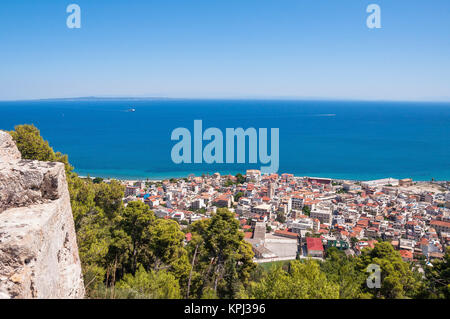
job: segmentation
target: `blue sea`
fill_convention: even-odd
[[[43,136],[55,150],[68,154],[70,161],[80,175],[136,179],[149,178],[185,177],[191,174],[213,173],[217,171],[223,174],[242,172],[250,168],[259,168],[262,164],[173,164],[171,157],[171,149],[176,142],[171,140],[171,131],[178,127],[185,127],[193,131],[194,119],[203,120],[203,129],[216,126],[225,132],[225,128],[279,128],[280,139],[279,166],[278,173],[291,173],[301,176],[312,176],[363,180],[388,177],[401,178],[411,177],[415,180],[450,180],[450,103],[373,102],[341,101],[242,100],[124,99],[75,99],[71,100],[55,100],[0,102],[0,130],[11,130],[18,124],[33,124],[39,128]],[[136,112],[128,112],[131,107]]]

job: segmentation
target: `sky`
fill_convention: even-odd
[[[0,5],[0,100],[10,100],[93,96],[114,97],[231,98],[285,98],[450,101],[450,0],[440,0],[193,0],[1,0]],[[81,7],[81,29],[68,29],[66,7],[73,2]],[[381,29],[369,29],[366,24],[368,4],[377,3],[381,9]]]

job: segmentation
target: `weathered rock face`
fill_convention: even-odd
[[[15,160],[19,160],[21,159],[21,155],[11,136],[7,133],[3,131],[0,131],[0,162],[5,161]]]
[[[84,288],[72,213],[63,163],[55,163],[24,160],[20,160],[20,154],[9,134],[0,131],[0,298],[84,298]]]

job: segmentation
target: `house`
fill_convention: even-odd
[[[304,201],[303,197],[299,196],[293,196],[291,200],[291,209],[293,210],[297,210],[301,211],[303,208],[303,201]]]
[[[185,218],[185,214],[182,212],[178,211],[174,213],[173,213],[171,217],[173,219],[180,221],[184,219]]]
[[[450,230],[450,222],[446,222],[437,220],[433,220],[430,222],[430,226],[431,226],[435,229],[437,233],[445,232],[449,232]]]
[[[301,230],[312,230],[313,228],[313,220],[309,218],[303,218],[296,221],[290,222],[288,223],[288,227],[290,228],[293,233],[300,233]]]
[[[139,188],[137,187],[131,186],[127,186],[125,189],[125,197],[132,196],[137,196],[139,192]]]
[[[409,250],[399,250],[399,252],[403,261],[408,262],[413,261],[413,252]]]
[[[322,224],[331,224],[332,220],[332,215],[331,210],[327,210],[317,209],[316,210],[312,210],[310,213],[310,218],[314,219],[318,219]]]
[[[219,196],[214,200],[214,204],[218,207],[224,207],[228,208],[231,207],[232,201],[233,201],[232,196],[233,195],[227,194],[223,194]]]
[[[246,177],[247,181],[257,182],[261,180],[261,171],[259,170],[255,170],[251,169],[246,171]]]
[[[307,177],[307,181],[312,184],[330,185],[332,184],[332,179],[328,178],[311,177]]]
[[[269,204],[261,204],[257,206],[251,208],[252,213],[262,215],[266,215],[270,214],[271,210],[271,205]]]
[[[274,233],[274,235],[278,236],[283,237],[294,239],[296,239],[298,238],[298,234],[293,232],[291,232],[287,230],[276,230]]]
[[[413,182],[411,178],[406,178],[404,179],[400,179],[399,182],[399,186],[406,187],[412,186],[413,184]]]
[[[319,238],[307,237],[306,239],[307,255],[313,257],[318,257],[322,258],[324,253],[324,251],[323,244],[321,238]]]

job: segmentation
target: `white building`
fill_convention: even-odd
[[[299,220],[298,220],[288,223],[288,228],[290,228],[292,233],[293,232],[296,233],[300,233],[302,229],[303,230],[312,230],[313,228],[313,220],[309,218],[304,218]]]
[[[303,204],[304,200],[303,198],[298,196],[295,196],[291,198],[292,204],[292,210],[297,210],[301,211],[303,208]]]
[[[314,219],[316,218],[323,224],[331,224],[332,220],[332,214],[331,210],[315,209],[313,210],[312,210],[310,214],[310,218]]]
[[[384,178],[386,179],[382,179],[367,181],[361,182],[361,186],[366,189],[371,188],[376,188],[389,185],[392,186],[397,186],[399,185],[399,181],[398,179],[390,178]]]

